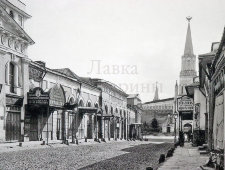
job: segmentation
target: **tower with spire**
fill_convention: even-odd
[[[193,79],[196,75],[196,56],[194,55],[192,41],[191,33],[190,22],[192,18],[193,17],[187,17],[188,25],[186,37],[185,47],[184,49],[184,53],[182,57],[182,62],[180,76],[179,91],[179,95],[186,95],[186,93],[185,86],[190,84],[193,83]]]
[[[156,81],[156,86],[155,93],[153,101],[155,101],[159,100],[158,90],[157,83]]]

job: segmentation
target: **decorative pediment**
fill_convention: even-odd
[[[79,79],[79,78],[73,71],[68,68],[64,68],[60,69],[52,69],[57,72],[58,72],[67,76],[75,79]]]
[[[0,33],[3,34],[4,34],[20,42],[22,42],[30,45],[34,44],[34,42],[24,30],[5,10],[5,9],[0,6]]]

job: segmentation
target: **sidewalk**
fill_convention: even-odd
[[[174,156],[170,158],[159,167],[158,170],[174,170],[178,169],[183,170],[202,170],[202,168],[199,166],[203,166],[206,162],[208,158],[208,156],[201,156],[197,148],[192,147],[190,143],[185,143],[184,147],[178,147],[175,151],[173,155]],[[205,168],[204,169],[209,169],[207,168],[203,167]]]

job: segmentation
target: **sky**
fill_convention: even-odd
[[[29,47],[29,56],[33,61],[40,60],[45,61],[48,68],[70,68],[78,75],[83,77],[102,78],[118,85],[128,93],[139,93],[143,102],[153,100],[156,81],[158,82],[159,92],[159,99],[174,97],[174,88],[176,80],[179,80],[179,73],[181,69],[181,58],[184,52],[184,48],[187,28],[186,16],[192,16],[191,25],[192,38],[194,53],[197,57],[201,54],[209,52],[212,44],[210,43],[220,41],[225,24],[225,0],[62,0],[23,0],[27,7],[27,12],[33,17],[25,23],[25,29],[35,42],[35,44]]]

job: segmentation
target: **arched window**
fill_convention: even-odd
[[[95,108],[98,108],[98,103],[95,103]]]
[[[81,100],[80,99],[79,106],[81,107],[85,106],[84,105],[83,101]]]
[[[106,104],[105,106],[105,111],[107,115],[108,113],[108,108]]]
[[[92,106],[90,101],[89,103],[88,101],[87,106],[87,107],[91,107]]]
[[[9,14],[14,20],[14,14],[12,10],[10,10]]]
[[[14,71],[14,64],[10,62],[9,69],[9,78],[10,92],[13,93],[14,93],[14,76],[15,78]]]
[[[5,66],[5,83],[8,84],[8,62]]]
[[[113,107],[111,107],[111,113],[113,116]]]

